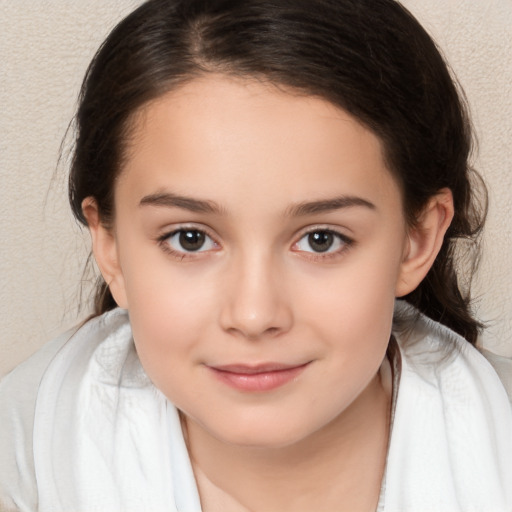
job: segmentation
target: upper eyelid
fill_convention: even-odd
[[[297,241],[309,234],[322,231],[323,232],[327,232],[332,233],[346,240],[353,240],[352,236],[345,233],[342,228],[337,228],[325,225],[312,225],[314,226],[309,226],[298,231],[296,235],[296,239]]]
[[[177,224],[176,227],[167,227],[160,230],[160,235],[157,236],[158,240],[164,240],[168,238],[181,231],[198,231],[203,233],[213,239],[217,244],[217,237],[213,234],[211,229],[203,225],[198,226],[193,223],[185,223],[183,224]]]
[[[197,224],[191,221],[190,223],[176,224],[175,227],[169,227],[161,229],[161,234],[156,238],[160,241],[163,241],[168,238],[181,231],[192,230],[196,230],[203,233],[211,238],[216,244],[221,245],[219,241],[220,237],[210,228],[202,224]],[[352,242],[354,241],[352,236],[345,233],[345,229],[349,232],[348,228],[343,229],[323,224],[313,224],[315,225],[306,226],[295,232],[292,244],[293,245],[307,235],[319,231],[330,232],[344,240]]]
[[[220,247],[220,245],[215,237],[211,236],[206,229],[200,228],[193,226],[182,225],[172,229],[168,230],[156,238],[157,245],[161,247],[163,251],[170,254],[174,257],[177,258],[181,261],[192,261],[200,257],[204,254],[210,252],[210,250],[202,251],[183,251],[173,248],[171,244],[167,242],[170,238],[183,231],[197,231],[206,235],[216,246]]]
[[[332,252],[317,253],[313,252],[305,251],[307,254],[311,254],[310,257],[319,261],[328,258],[332,258],[343,253],[356,245],[356,241],[352,236],[348,236],[338,229],[330,227],[314,226],[312,227],[306,228],[296,236],[290,248],[294,252],[301,253],[304,251],[294,249],[305,237],[312,233],[319,232],[327,232],[331,233],[338,238],[343,247],[336,251]]]

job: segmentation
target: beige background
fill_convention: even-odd
[[[41,344],[86,315],[86,309],[78,310],[82,272],[88,250],[88,237],[76,226],[69,211],[66,194],[66,160],[57,165],[60,143],[73,114],[78,90],[85,69],[96,48],[116,22],[141,1],[137,0],[0,0],[0,280],[1,331],[0,344],[0,376],[37,349]],[[487,181],[490,191],[491,206],[485,238],[485,253],[475,287],[479,300],[478,315],[490,324],[482,339],[485,344],[499,353],[512,356],[512,220],[512,4],[512,0],[408,0],[403,2],[418,16],[443,49],[465,89],[470,102],[480,144],[476,165]],[[85,296],[90,288],[90,280],[83,281]]]

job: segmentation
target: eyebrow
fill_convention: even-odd
[[[222,207],[213,201],[197,199],[166,192],[147,195],[142,198],[139,204],[141,206],[152,206],[184,209],[196,213],[205,213],[220,214],[225,211]],[[322,200],[301,202],[288,207],[285,213],[286,216],[303,216],[332,211],[353,207],[364,207],[371,210],[375,210],[376,206],[368,200],[355,196],[340,196],[338,197]]]
[[[140,206],[144,206],[148,205],[152,206],[171,207],[175,207],[198,213],[213,213],[217,214],[222,212],[223,210],[217,203],[207,200],[201,200],[166,192],[166,193],[151,194],[142,198],[139,204]]]
[[[305,202],[299,203],[288,208],[286,214],[290,216],[302,216],[338,210],[341,209],[353,207],[363,207],[372,210],[376,210],[376,206],[368,200],[354,196],[341,196],[324,200]]]

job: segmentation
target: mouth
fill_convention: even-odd
[[[297,378],[312,361],[297,365],[287,365],[279,363],[266,363],[258,365],[246,365],[240,364],[217,366],[206,366],[216,378],[225,384],[240,391],[251,392],[259,392],[270,391],[280,387]]]

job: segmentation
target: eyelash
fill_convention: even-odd
[[[307,258],[314,261],[325,262],[339,257],[351,248],[356,243],[353,239],[333,229],[319,226],[315,226],[302,233],[299,239],[294,243],[292,247],[296,246],[303,240],[313,234],[320,233],[331,235],[342,245],[339,249],[330,252],[330,247],[326,252],[305,251],[297,250],[302,254],[307,254]]]
[[[293,243],[292,249],[298,245],[303,240],[313,234],[317,233],[321,233],[333,236],[338,242],[342,244],[342,247],[334,251],[330,251],[330,247],[324,252],[320,252],[300,250],[294,250],[302,254],[307,254],[307,258],[314,261],[320,261],[324,262],[340,256],[348,250],[354,245],[355,241],[343,234],[333,229],[321,227],[314,227],[302,233],[300,237],[297,241]],[[204,229],[191,226],[182,226],[158,237],[157,242],[163,251],[169,254],[180,261],[188,259],[197,258],[200,253],[210,252],[210,249],[202,250],[202,247],[196,251],[180,251],[173,249],[169,243],[169,239],[181,233],[194,232],[200,235],[207,237],[215,246],[220,247],[213,236],[212,236]]]
[[[157,239],[158,244],[164,252],[172,256],[180,261],[199,257],[196,255],[210,251],[201,250],[185,252],[187,251],[179,251],[172,248],[168,241],[174,236],[181,233],[194,232],[204,236],[211,240],[211,241],[215,246],[219,246],[215,239],[204,229],[191,226],[180,226],[180,227],[164,234]]]

